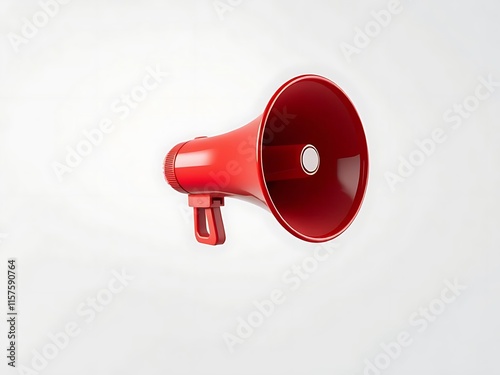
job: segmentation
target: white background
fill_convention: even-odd
[[[63,6],[17,53],[8,38],[9,32],[20,35],[24,17],[30,19],[42,8],[35,0],[3,1],[0,6],[0,229],[0,295],[6,296],[6,258],[17,257],[19,269],[19,322],[18,363],[30,368],[34,350],[40,352],[50,341],[47,334],[62,331],[67,322],[76,322],[82,330],[40,373],[49,374],[216,374],[247,375],[363,374],[365,363],[381,353],[381,344],[391,342],[405,329],[413,340],[382,373],[387,374],[448,374],[497,373],[500,346],[499,163],[499,87],[455,131],[443,119],[444,112],[474,93],[480,76],[500,81],[500,5],[492,0],[466,1],[401,1],[402,11],[349,62],[339,46],[344,42],[352,45],[356,27],[364,28],[375,10],[387,9],[387,1],[243,1],[219,17],[212,1],[75,1]],[[196,136],[220,134],[245,124],[261,113],[272,93],[287,79],[303,73],[322,74],[345,89],[361,115],[368,139],[371,164],[369,185],[364,205],[352,226],[332,244],[338,247],[294,292],[282,278],[294,263],[298,265],[318,247],[293,238],[265,211],[242,201],[227,199],[223,212],[228,238],[224,246],[208,247],[195,242],[186,197],[167,186],[162,173],[163,158],[173,145]],[[267,299],[274,288],[284,292],[287,300],[231,354],[222,335],[235,334],[239,316],[245,319],[255,308],[251,301]],[[438,127],[446,130],[447,140],[392,192],[383,174],[397,171],[400,160],[416,149],[415,140],[426,138]],[[106,117],[113,119],[114,130],[59,183],[51,164],[64,161],[68,147],[74,147],[84,138],[81,131],[93,129]],[[423,333],[409,324],[409,316],[438,298],[448,279],[468,287]],[[141,83],[148,66],[170,73],[124,120],[110,109],[112,103]],[[135,277],[89,325],[77,312],[78,306],[99,292],[122,270]],[[7,352],[6,301],[1,302],[1,353]],[[0,374],[9,371],[3,353]]]

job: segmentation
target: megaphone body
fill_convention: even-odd
[[[188,194],[188,203],[194,210],[194,225],[196,239],[202,243],[214,245],[225,243],[225,234],[220,207],[224,205],[226,197],[234,197],[247,200],[270,210],[283,227],[298,238],[312,242],[324,242],[336,237],[348,227],[360,208],[366,189],[368,174],[368,154],[366,140],[360,119],[354,107],[344,92],[334,83],[323,77],[315,75],[303,75],[290,80],[280,87],[272,97],[262,114],[245,126],[225,134],[211,137],[199,137],[177,145],[167,154],[164,164],[164,173],[169,184],[177,191]]]

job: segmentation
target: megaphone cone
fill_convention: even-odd
[[[353,105],[345,93],[329,79],[315,75],[304,75],[293,78],[281,86],[274,94],[261,115],[247,125],[225,134],[211,137],[200,137],[177,145],[167,154],[164,165],[164,173],[169,184],[177,191],[188,194],[188,203],[194,210],[195,236],[199,242],[214,245],[225,243],[225,233],[220,209],[226,197],[235,197],[245,199],[269,209],[281,225],[293,235],[305,241],[322,242],[332,239],[340,234],[350,225],[360,208],[366,189],[368,174],[368,153],[366,140],[361,121]]]

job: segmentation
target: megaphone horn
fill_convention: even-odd
[[[194,209],[194,225],[196,239],[201,243],[216,245],[224,243],[226,237],[221,212],[226,197],[242,198],[269,209],[281,225],[294,236],[309,242],[322,242],[330,240],[342,233],[353,221],[359,210],[365,193],[368,176],[368,149],[362,123],[353,105],[345,93],[335,84],[326,78],[316,75],[302,75],[289,80],[275,92],[262,114],[248,124],[228,133],[211,137],[201,137],[179,144],[172,148],[165,158],[164,171],[167,182],[177,191],[188,194],[188,205]]]

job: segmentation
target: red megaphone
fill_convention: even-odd
[[[283,227],[298,238],[312,242],[327,241],[339,235],[350,225],[360,208],[366,189],[368,173],[368,154],[366,140],[360,119],[353,105],[345,93],[329,79],[315,75],[303,75],[292,79],[281,86],[272,97],[262,114],[247,125],[228,133],[212,137],[200,137],[177,145],[167,154],[164,165],[164,173],[169,184],[177,191],[188,194],[189,206],[194,207],[194,224],[196,237],[199,242],[214,245],[225,243],[225,234],[220,210],[226,196],[245,199],[268,208]]]

